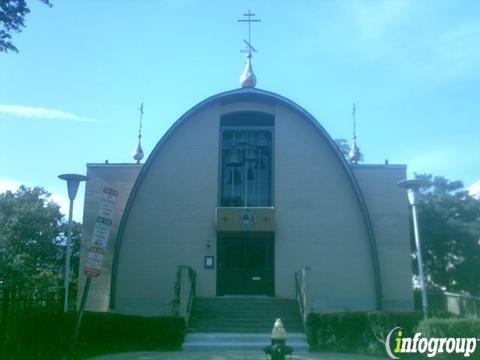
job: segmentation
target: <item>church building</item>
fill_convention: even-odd
[[[178,265],[188,266],[196,272],[195,299],[243,297],[296,300],[299,289],[298,274],[302,274],[302,285],[308,296],[308,311],[323,312],[354,310],[413,310],[413,301],[407,196],[396,184],[406,178],[406,165],[359,164],[355,136],[349,160],[345,157],[320,122],[298,104],[276,93],[256,88],[256,80],[251,63],[252,54],[249,49],[240,88],[211,96],[186,111],[160,139],[144,163],[140,139],[134,156],[136,163],[88,163],[81,254],[82,270],[93,233],[102,190],[105,186],[115,189],[119,194],[107,249],[100,276],[93,279],[87,304],[87,310],[143,315],[171,314],[174,309]],[[80,285],[85,282],[81,269]]]

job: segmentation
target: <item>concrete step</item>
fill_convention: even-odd
[[[196,298],[194,301],[188,329],[190,332],[221,333],[234,333],[238,332],[247,333],[269,333],[271,330],[276,319],[281,318],[287,332],[303,332],[303,325],[300,317],[297,300],[293,299],[283,299],[267,297],[245,297],[241,298],[237,297],[232,298],[228,297],[219,297],[215,298]]]
[[[260,351],[271,342],[269,333],[188,333],[181,350],[188,351]],[[287,345],[293,348],[295,353],[302,352],[308,352],[308,345],[306,336],[302,333],[288,333]]]
[[[251,306],[253,307],[239,306],[225,307],[221,305],[207,309],[196,305],[195,311],[200,314],[215,312],[219,312],[227,314],[233,314],[241,310],[248,313],[259,313],[274,314],[280,311],[285,312],[294,313],[298,313],[298,307],[284,306],[273,306],[257,307]]]
[[[213,333],[217,332],[230,333],[235,333],[239,332],[246,333],[264,333],[269,331],[271,327],[263,326],[265,327],[258,327],[246,326],[242,327],[238,326],[225,327],[213,326],[206,326],[202,325],[197,327],[189,327],[188,331],[194,333]],[[304,330],[300,328],[292,328],[291,332],[292,331],[299,332]]]
[[[277,299],[273,298],[266,300],[250,302],[250,301],[241,299],[229,300],[218,300],[217,298],[207,299],[200,299],[196,298],[194,301],[194,306],[193,311],[200,314],[212,312],[235,313],[240,311],[245,312],[259,313],[264,312],[271,313],[275,313],[279,311],[294,313],[298,312],[298,304],[296,300],[286,299]]]
[[[211,332],[216,330],[217,328],[219,332],[248,332],[249,328],[253,332],[268,332],[272,330],[275,318],[271,321],[267,321],[259,322],[246,320],[242,322],[236,321],[211,321],[213,320],[205,321],[191,321],[189,324],[189,331],[196,332],[204,330]],[[303,326],[301,322],[289,322],[285,321],[284,325],[287,332],[303,332]]]
[[[285,307],[286,306],[298,307],[296,300],[288,299],[274,299],[276,298],[258,300],[240,299],[222,299],[214,298],[208,299],[196,298],[195,301],[198,308],[207,309],[215,309],[216,307],[227,308],[236,308],[240,306],[242,307],[259,308]]]
[[[248,318],[239,318],[237,319],[228,317],[220,318],[215,317],[201,318],[192,317],[190,321],[191,324],[204,322],[207,318],[209,323],[224,324],[224,323],[231,324],[261,324],[268,324],[272,326],[275,321],[279,317],[275,316],[265,317],[258,318],[254,317]],[[302,324],[302,322],[299,318],[291,316],[281,316],[282,321],[285,328],[290,326]]]

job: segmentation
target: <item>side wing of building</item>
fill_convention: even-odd
[[[117,230],[132,188],[141,169],[142,165],[132,164],[103,164],[87,164],[87,175],[89,179],[86,183],[84,204],[84,208],[82,238],[80,253],[79,284],[77,297],[78,299],[77,303],[79,305],[85,281],[85,277],[83,271],[89,246],[93,235],[96,217],[97,217],[104,187],[113,188],[119,192],[119,196],[117,201],[115,214],[112,225],[112,230],[109,237],[108,246],[104,260],[100,276],[92,280],[88,299],[86,309],[92,311],[107,311],[109,307],[110,296],[111,274]]]
[[[376,237],[380,266],[382,277],[383,300],[384,310],[410,310],[414,309],[412,285],[412,267],[408,203],[405,191],[397,186],[398,182],[406,178],[406,165],[356,165],[352,167],[366,201]]]

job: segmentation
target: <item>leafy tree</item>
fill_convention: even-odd
[[[18,52],[18,49],[11,43],[11,31],[19,33],[25,27],[24,18],[30,11],[26,0],[0,0],[0,52],[6,52],[11,51]],[[38,0],[50,7],[52,6],[49,0]]]
[[[443,177],[423,174],[424,175],[415,175],[417,179],[429,180],[431,186],[422,190],[418,199],[418,210],[422,248],[429,286],[433,288],[476,295],[480,294],[480,245],[480,200],[474,198],[465,191],[460,181],[450,181]]]
[[[335,139],[334,141],[342,154],[347,161],[350,162],[349,153],[351,149],[351,145],[349,143],[346,139]],[[364,160],[363,154],[358,146],[357,146],[359,150],[360,154],[360,157],[359,162],[363,162]]]
[[[63,286],[63,273],[65,257],[65,239],[67,224],[62,221],[62,215],[57,204],[52,201],[48,192],[39,187],[29,188],[22,185],[16,192],[8,191],[0,195],[0,280],[4,286],[14,289],[33,291],[40,291]],[[80,224],[75,223],[73,227],[72,245],[72,269],[78,269],[78,260],[80,237]],[[75,294],[75,286],[72,286],[72,298]],[[75,274],[71,277],[75,280],[79,276]]]

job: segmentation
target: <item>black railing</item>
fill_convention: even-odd
[[[18,343],[19,332],[24,332],[24,327],[29,325],[25,322],[35,314],[45,314],[52,315],[63,314],[64,292],[63,288],[57,288],[52,290],[22,289],[13,289],[0,287],[0,359],[7,358],[7,354],[11,354],[11,351],[18,347]]]
[[[449,292],[435,291],[427,291],[427,296],[429,311],[430,315],[440,315],[443,313],[451,313],[462,317],[473,318],[480,318],[480,298],[468,295]],[[420,310],[422,309],[420,290],[416,289],[414,290],[415,309]]]

